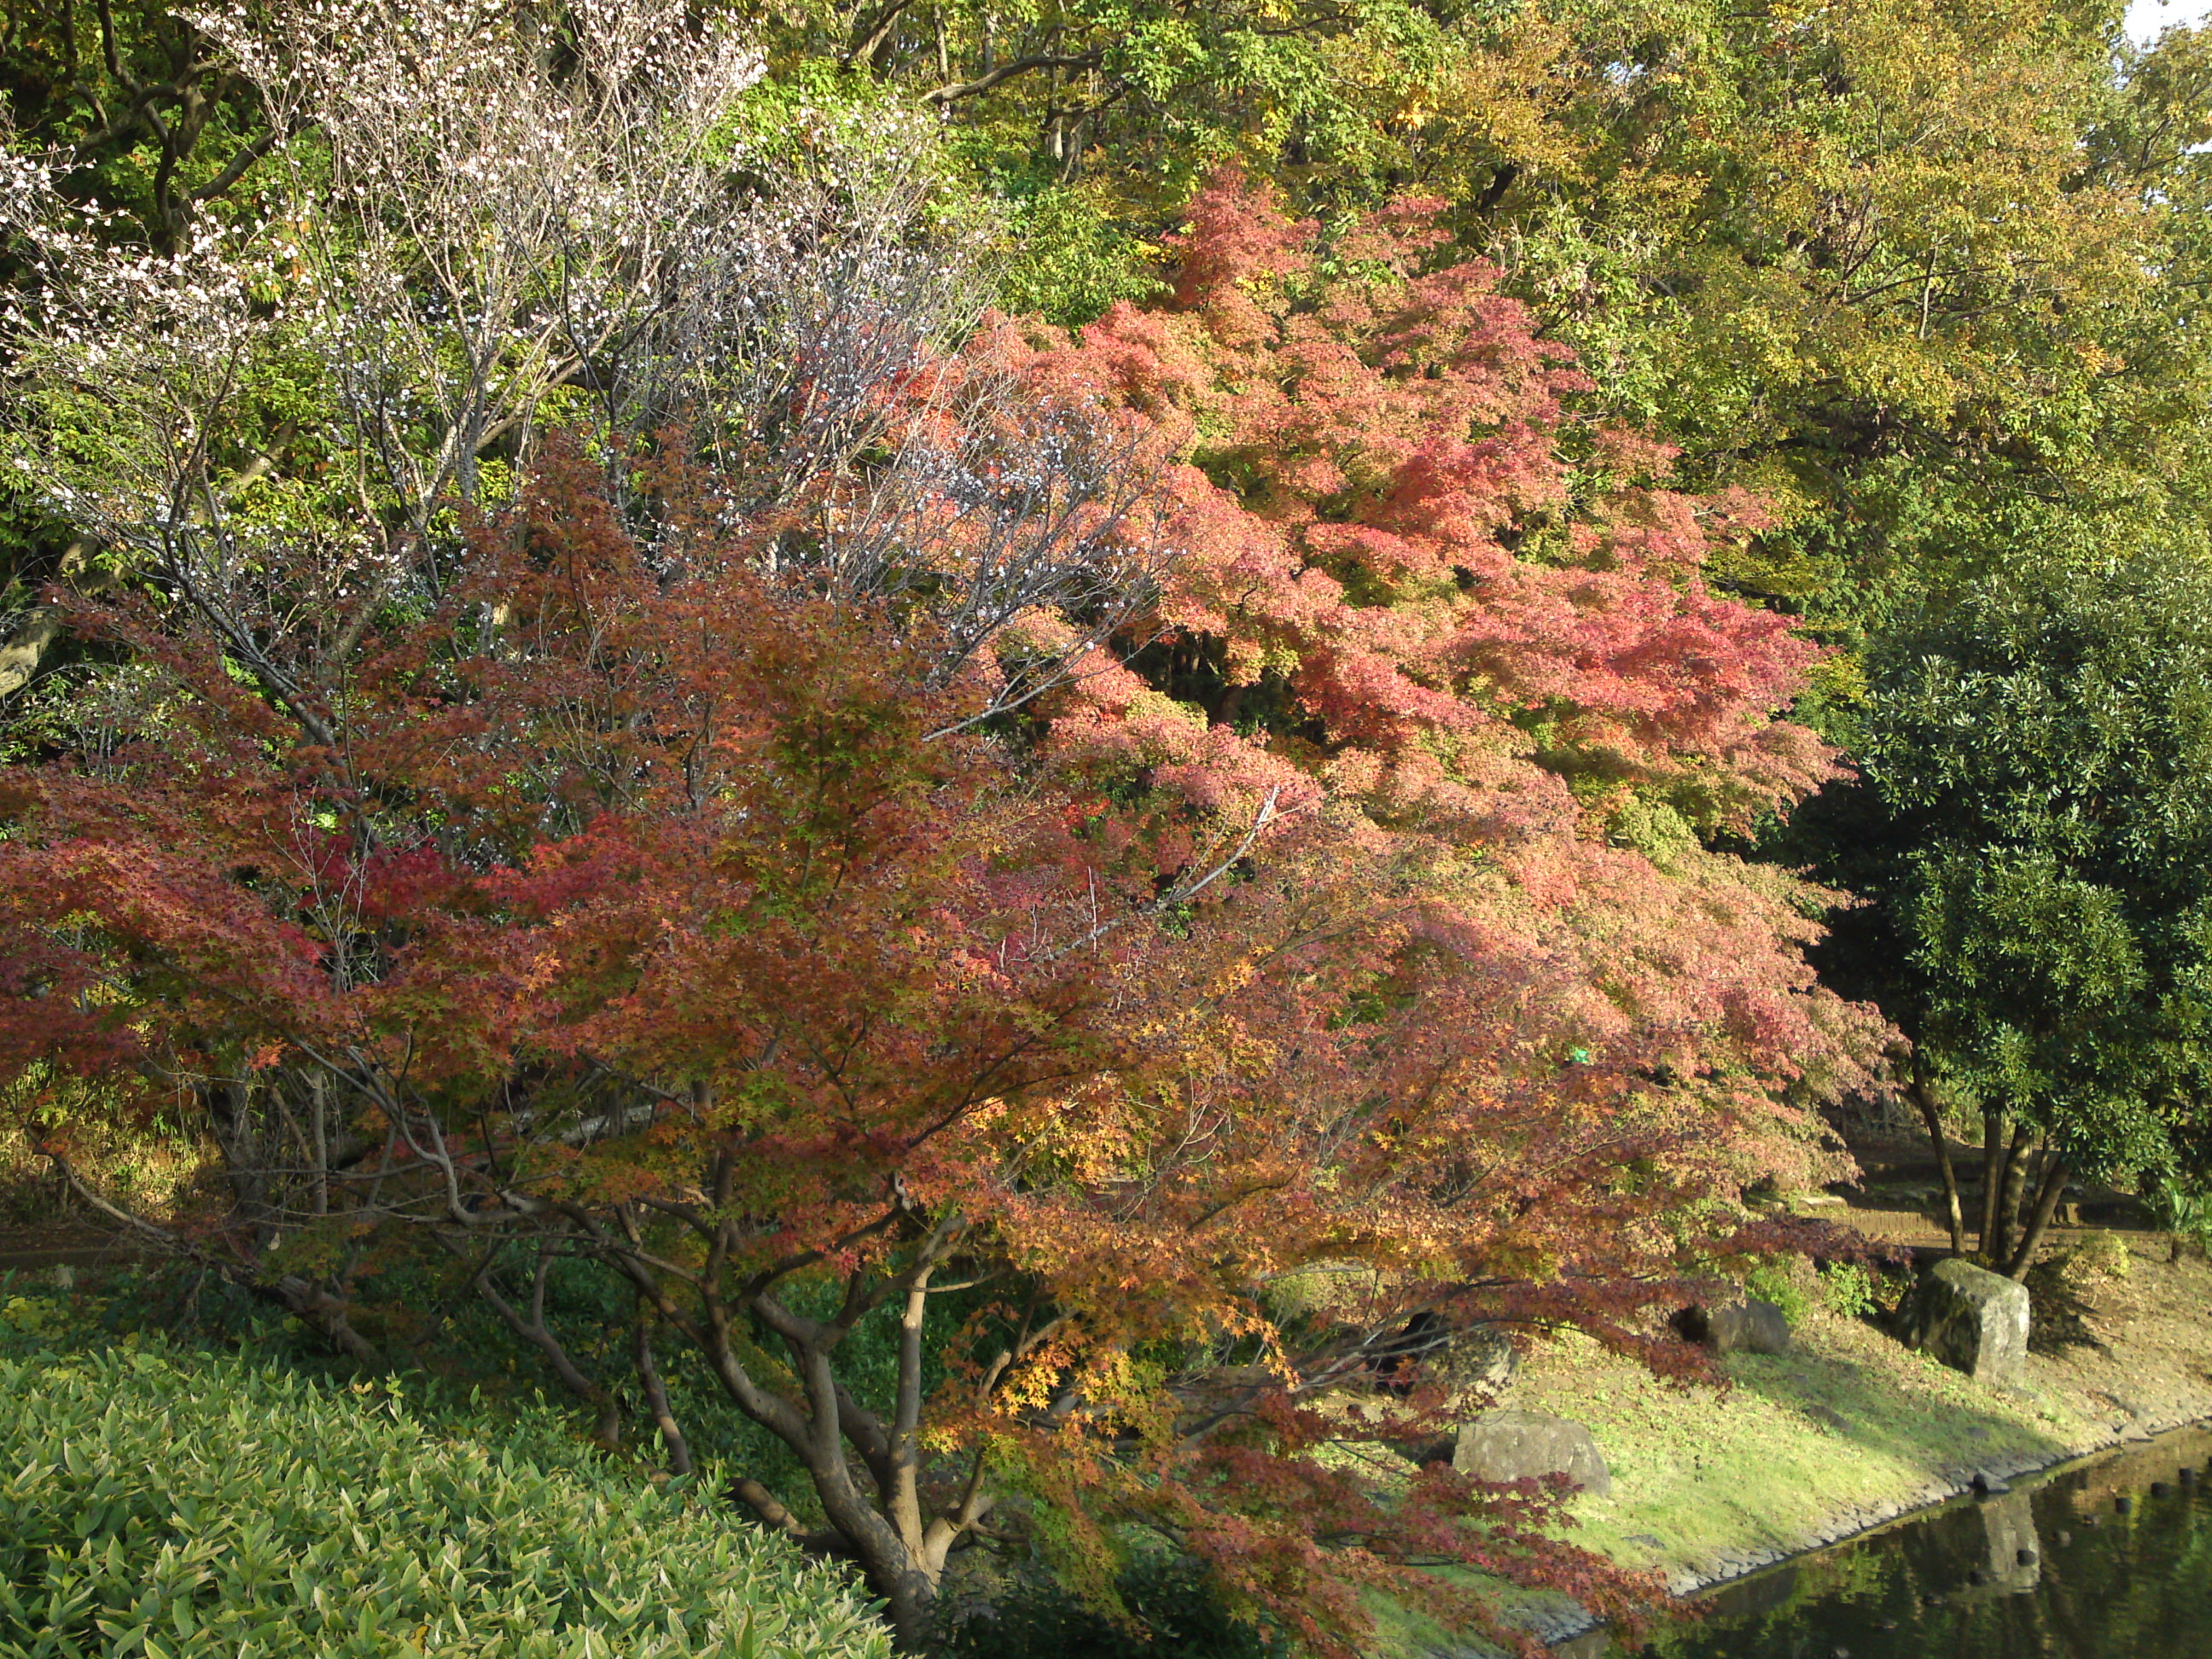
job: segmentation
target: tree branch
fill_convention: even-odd
[[[1069,56],[1038,54],[1009,61],[970,81],[937,88],[922,96],[925,102],[943,106],[988,91],[1012,77],[1040,70],[1081,70],[1096,68],[1103,59],[1098,52]]]

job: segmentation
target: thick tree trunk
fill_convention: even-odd
[[[1942,1183],[1953,1255],[1963,1256],[1966,1254],[1963,1212],[1958,1179],[1924,1066],[1916,1056],[1911,1091],[1923,1120],[1937,1163]]]
[[[2016,1123],[2002,1165],[1994,1243],[1985,1242],[1984,1256],[1993,1270],[2009,1259],[2021,1201],[2021,1188],[2027,1156],[2033,1137],[2026,1125]]]
[[[670,1292],[667,1265],[643,1253],[635,1215],[618,1211],[623,1243],[589,1216],[575,1218],[639,1293],[641,1332],[649,1312],[702,1352],[733,1405],[788,1447],[804,1468],[827,1526],[811,1531],[762,1481],[740,1476],[729,1490],[766,1525],[810,1550],[849,1557],[882,1601],[902,1651],[926,1653],[936,1644],[939,1583],[950,1551],[991,1508],[985,1459],[978,1453],[959,1488],[942,1499],[925,1498],[924,1329],[933,1275],[957,1249],[968,1224],[957,1213],[941,1218],[915,1243],[900,1272],[861,1266],[848,1273],[842,1304],[833,1320],[803,1313],[776,1293],[774,1274],[746,1286],[738,1301],[724,1300],[720,1276],[738,1234],[737,1224],[720,1210],[684,1218],[709,1246],[708,1272],[679,1276],[696,1299],[696,1315]],[[878,1414],[854,1393],[838,1370],[850,1334],[861,1320],[899,1310],[898,1365],[890,1413]],[[787,1377],[772,1386],[750,1370],[737,1337],[750,1323],[781,1340],[787,1352]],[[896,1206],[854,1230],[838,1246],[843,1249],[897,1226],[912,1215],[902,1191]],[[727,1154],[719,1156],[704,1184],[716,1206],[727,1206],[736,1164]]]
[[[2033,1207],[2022,1230],[2021,1243],[2004,1268],[2006,1274],[2015,1280],[2021,1279],[2031,1265],[2063,1195],[2069,1171],[2065,1159],[2053,1155],[2049,1158]]]
[[[1983,1158],[1981,1171],[1982,1189],[1978,1236],[1979,1254],[1985,1263],[1996,1265],[1991,1246],[1997,1230],[1998,1204],[2001,1192],[2004,1115],[2002,1108],[1985,1103],[1983,1109],[1984,1126]]]
[[[832,1523],[826,1532],[810,1532],[760,1480],[744,1475],[732,1484],[731,1493],[748,1506],[764,1526],[779,1532],[811,1553],[842,1556],[856,1563],[871,1589],[883,1598],[900,1650],[921,1654],[930,1650],[935,1632],[936,1582],[875,1516],[873,1523],[855,1524],[848,1510],[843,1524],[839,1524],[837,1502],[824,1502]],[[811,1469],[817,1494],[828,1498],[827,1487],[842,1485]]]
[[[900,1650],[918,1655],[928,1653],[936,1644],[936,1584],[918,1572],[909,1571],[898,1572],[890,1583],[872,1571],[865,1573],[872,1587],[884,1598],[888,1615]]]

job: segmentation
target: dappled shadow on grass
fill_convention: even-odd
[[[2030,1352],[2052,1358],[2062,1357],[2068,1350],[2084,1348],[2104,1350],[2106,1346],[2087,1322],[2093,1308],[2065,1278],[2063,1258],[2039,1262],[2027,1272],[2025,1281],[2030,1293],[2032,1311],[2029,1345]]]
[[[1893,1336],[1869,1322],[1861,1342],[1872,1345],[1867,1357],[1799,1350],[1780,1356],[1735,1362],[1729,1366],[1735,1386],[1790,1412],[1813,1428],[1822,1443],[1850,1462],[1871,1460],[1898,1479],[1917,1470],[1930,1482],[1957,1482],[1970,1472],[2000,1466],[2014,1469],[2055,1462],[2069,1455],[2068,1444],[2026,1399],[1978,1384],[1899,1344]]]

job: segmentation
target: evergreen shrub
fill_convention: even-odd
[[[706,1507],[679,1483],[667,1490],[526,1423],[507,1439],[457,1436],[385,1383],[331,1389],[266,1363],[125,1345],[99,1352],[0,1355],[0,1655],[9,1659],[215,1659],[432,1654],[520,1659],[730,1656],[732,1659],[888,1659],[888,1635],[848,1581]]]

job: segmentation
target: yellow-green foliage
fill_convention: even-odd
[[[2065,1257],[2065,1274],[2069,1280],[2093,1284],[2100,1279],[2126,1278],[2130,1274],[2132,1259],[2125,1240],[2119,1235],[2107,1231],[2086,1233]]]
[[[743,1656],[743,1659],[887,1659],[888,1638],[847,1583],[677,1492],[666,1492],[552,1441],[492,1446],[450,1437],[385,1388],[349,1394],[250,1361],[128,1347],[96,1353],[0,1358],[0,1656],[17,1659],[113,1655],[179,1659],[436,1654],[518,1659]]]

